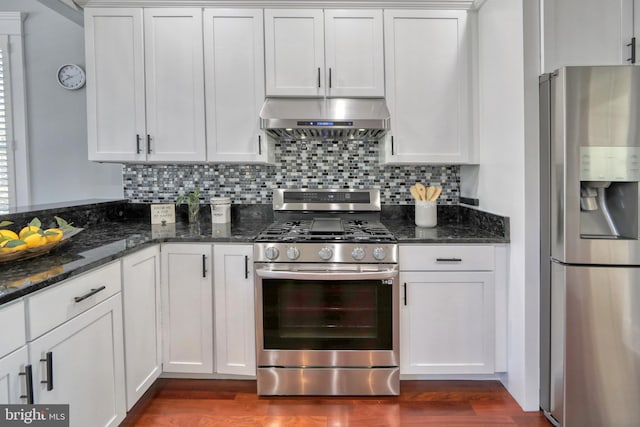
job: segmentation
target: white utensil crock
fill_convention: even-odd
[[[415,210],[415,224],[420,227],[435,227],[437,224],[437,202],[433,201],[416,201]]]

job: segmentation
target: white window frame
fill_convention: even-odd
[[[28,147],[27,128],[26,88],[25,79],[23,40],[23,21],[27,14],[17,12],[0,12],[0,46],[10,54],[5,59],[5,80],[9,82],[5,90],[5,99],[7,111],[7,140],[9,171],[9,201],[10,207],[29,206],[31,201]]]

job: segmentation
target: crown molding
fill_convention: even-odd
[[[354,9],[361,8],[426,9],[456,9],[461,10],[474,9],[476,2],[485,0],[403,0],[397,1],[381,0],[291,0],[170,0],[74,0],[74,3],[82,7],[218,7],[237,8],[256,7],[261,8],[265,7],[270,8],[350,8]]]

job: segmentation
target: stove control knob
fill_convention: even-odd
[[[378,247],[373,250],[373,257],[377,260],[383,260],[386,256],[386,250],[382,247]]]
[[[276,247],[272,246],[270,246],[265,249],[265,255],[267,259],[272,260],[276,259],[279,255],[279,251]]]
[[[287,256],[290,260],[294,260],[298,259],[300,255],[300,250],[296,247],[292,246],[288,248],[286,252]]]
[[[333,255],[333,249],[329,247],[324,247],[320,249],[319,254],[320,258],[325,261],[331,259],[331,258]]]
[[[353,249],[351,254],[354,260],[360,260],[364,259],[365,255],[365,250],[361,247],[357,247]]]

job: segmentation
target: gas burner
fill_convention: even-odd
[[[397,263],[397,246],[395,237],[388,231],[380,221],[379,190],[274,190],[274,216],[276,221],[259,234],[254,245],[254,262],[283,263],[353,263],[368,264]]]
[[[331,241],[354,241],[389,242],[396,241],[394,237],[380,222],[371,222],[363,220],[350,220],[336,219],[332,221],[338,221],[328,225],[323,223],[318,226],[318,219],[305,220],[278,222],[272,224],[259,234],[256,241],[265,242],[270,241],[274,242]]]

